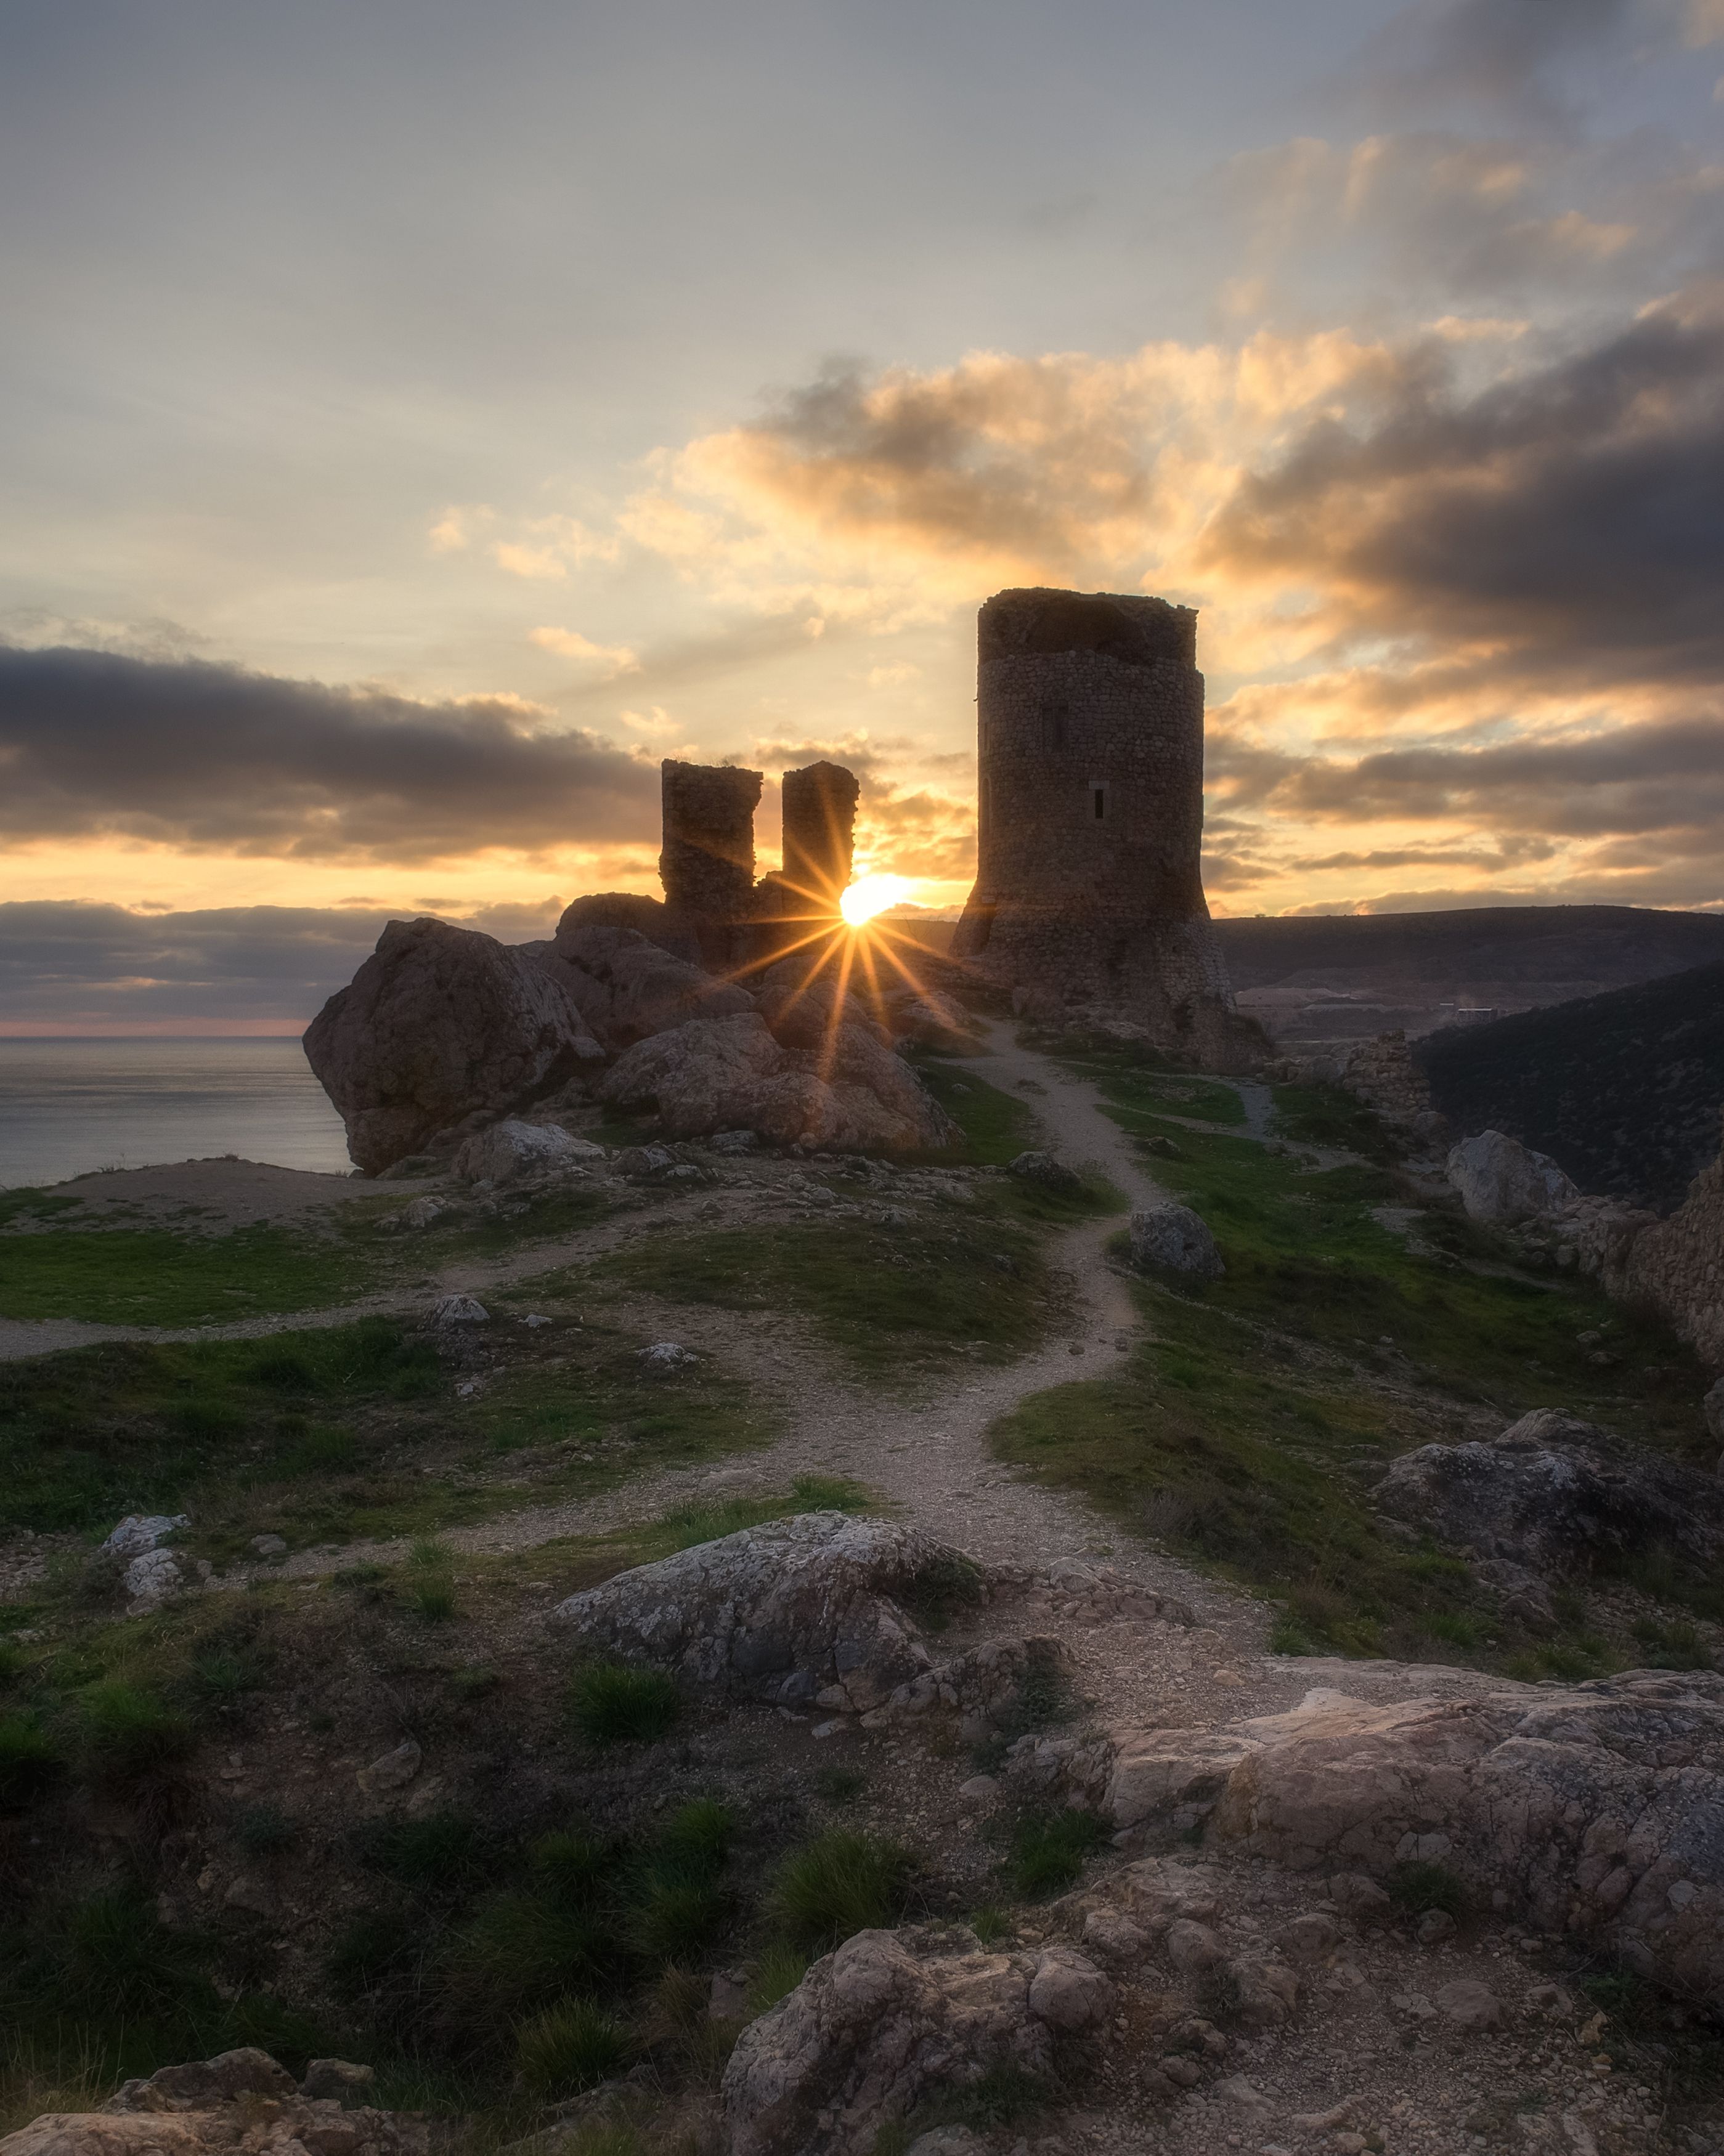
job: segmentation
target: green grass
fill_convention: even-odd
[[[931,1163],[1004,1166],[1041,1142],[1039,1126],[1032,1106],[990,1083],[980,1074],[986,1059],[959,1059],[923,1050],[909,1058],[925,1086],[964,1132],[963,1147],[924,1156]]]
[[[578,1670],[570,1683],[569,1695],[570,1716],[579,1732],[592,1743],[601,1745],[654,1741],[667,1733],[679,1717],[683,1702],[674,1681],[661,1672],[600,1661]]]
[[[1075,1809],[1051,1814],[1029,1815],[1019,1820],[1013,1829],[1006,1869],[1013,1892],[1022,1899],[1041,1899],[1065,1891],[1080,1878],[1085,1861],[1106,1840],[1106,1829],[1098,1815]]]
[[[651,1293],[669,1301],[800,1315],[859,1369],[888,1383],[907,1375],[907,1356],[965,1348],[990,1363],[1015,1360],[1042,1337],[1064,1306],[1065,1295],[1042,1254],[1039,1238],[1017,1222],[1003,1200],[968,1207],[939,1206],[900,1229],[864,1221],[788,1226],[770,1232],[736,1229],[656,1237],[651,1245],[621,1250],[586,1269],[593,1289]]]
[[[119,1782],[131,1780],[180,1761],[195,1747],[196,1732],[188,1717],[150,1691],[116,1677],[100,1680],[84,1689],[77,1705],[82,1750],[86,1767],[95,1779]]]
[[[62,1749],[33,1712],[24,1711],[0,1713],[0,1813],[18,1808],[41,1793],[62,1774],[65,1763]]]
[[[618,2074],[627,2061],[630,2046],[624,2026],[589,1999],[571,1999],[544,2011],[522,2025],[516,2041],[516,2063],[522,2082],[533,2094],[548,2101],[569,2097]]]
[[[1459,1920],[1467,1912],[1468,1896],[1464,1883],[1448,1867],[1433,1861],[1415,1861],[1397,1866],[1387,1881],[1387,1892],[1397,1906],[1414,1917],[1436,1910]]]
[[[519,1359],[483,1396],[460,1400],[430,1343],[394,1320],[373,1317],[347,1327],[280,1333],[261,1342],[118,1343],[0,1365],[0,1472],[7,1478],[10,1517],[39,1531],[105,1532],[128,1511],[190,1513],[189,1551],[225,1567],[262,1531],[280,1532],[292,1544],[410,1534],[475,1520],[534,1498],[600,1491],[642,1468],[692,1465],[767,1441],[775,1427],[744,1386],[704,1365],[649,1378],[636,1360],[639,1341],[595,1324],[547,1328],[508,1343]]]
[[[824,1953],[860,1930],[892,1926],[901,1919],[915,1870],[912,1853],[894,1843],[850,1830],[833,1829],[793,1852],[780,1866],[768,1898],[768,1917],[777,1933],[790,1944],[808,1953]]]
[[[165,1229],[53,1225],[0,1235],[0,1316],[24,1320],[69,1317],[100,1322],[178,1327],[234,1320],[264,1312],[290,1312],[350,1301],[373,1285],[388,1262],[388,1249],[367,1225],[353,1224],[327,1238],[261,1224],[220,1235],[174,1233]]]

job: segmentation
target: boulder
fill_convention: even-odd
[[[162,2068],[147,2080],[131,2080],[99,2111],[47,2114],[0,2140],[0,2156],[419,2156],[429,2139],[424,2121],[368,2107],[346,2107],[373,2078],[371,2069],[335,2061],[313,2061],[303,2086],[265,2052],[244,2048],[203,2061]],[[341,2087],[331,2086],[330,2069],[339,2070]]]
[[[917,1638],[909,1607],[925,1583],[975,1576],[960,1553],[905,1525],[828,1512],[806,1514],[734,1533],[619,1575],[558,1605],[553,1620],[593,1651],[658,1666],[704,1690],[795,1705],[814,1702],[859,1712],[875,1708],[931,1667],[931,1656]]]
[[[1541,1576],[1588,1570],[1660,1545],[1674,1547],[1699,1563],[1711,1563],[1724,1547],[1724,1486],[1658,1454],[1628,1449],[1602,1429],[1554,1411],[1541,1409],[1524,1416],[1490,1442],[1426,1445],[1395,1460],[1373,1493],[1379,1510],[1422,1528],[1445,1543]],[[1512,1573],[1498,1583],[1507,1594],[1522,1591]]]
[[[1582,1198],[1579,1189],[1553,1160],[1494,1129],[1456,1143],[1447,1156],[1446,1178],[1459,1194],[1468,1217],[1485,1225],[1511,1226],[1534,1217],[1560,1213]]]
[[[452,1163],[455,1174],[463,1181],[505,1183],[568,1169],[601,1165],[606,1158],[605,1147],[574,1136],[556,1124],[540,1124],[509,1116],[466,1139]],[[421,1199],[414,1204],[423,1207],[435,1202]]]
[[[377,1174],[474,1113],[506,1114],[543,1098],[604,1058],[569,990],[531,956],[481,933],[423,918],[389,923],[349,986],[330,998],[304,1034],[306,1059],[346,1124],[350,1156],[368,1173]]]
[[[883,2124],[904,2117],[931,2091],[1003,2066],[1039,2076],[1052,2070],[1058,2041],[1101,2026],[1113,2010],[1114,1987],[1094,1965],[1068,1948],[1036,1953],[986,1953],[968,1932],[913,1927],[898,1932],[862,1931],[816,1964],[789,1996],[743,2030],[724,2072],[720,2094],[730,2156],[800,2156],[816,2148],[826,2156],[867,2156]]]
[[[601,1099],[626,1108],[656,1107],[667,1132],[690,1137],[746,1128],[776,1143],[832,1151],[934,1149],[951,1142],[960,1134],[906,1065],[869,1032],[844,1024],[823,1050],[800,1052],[784,1049],[757,1012],[689,1022],[639,1043],[623,1055],[598,1088]]]
[[[1131,1260],[1140,1270],[1171,1272],[1200,1278],[1219,1278],[1226,1270],[1210,1230],[1201,1217],[1189,1209],[1170,1200],[1133,1211],[1130,1220]]]
[[[692,1019],[729,1018],[753,1011],[755,998],[740,985],[716,978],[686,957],[677,956],[630,927],[600,926],[565,914],[543,964],[570,994],[594,1035],[610,1051],[619,1050]]]
[[[1007,1172],[1016,1178],[1062,1194],[1073,1194],[1082,1191],[1083,1184],[1079,1174],[1047,1152],[1030,1150],[1011,1160]]]
[[[457,1291],[441,1298],[430,1312],[430,1322],[440,1331],[490,1324],[491,1317],[488,1310],[475,1296]]]
[[[1121,1830],[1187,1820],[1210,1840],[1303,1871],[1385,1878],[1407,1861],[1442,1861],[1479,1897],[1581,1947],[1621,1958],[1642,1975],[1688,1994],[1715,2012],[1724,2005],[1724,1675],[1636,1671],[1572,1686],[1518,1686],[1468,1698],[1418,1697],[1384,1705],[1315,1690],[1293,1711],[1213,1729],[1114,1730],[1099,1746],[1072,1740],[1025,1740],[1024,1763],[1042,1757],[1039,1791],[1094,1804]],[[1128,1913],[1147,1928],[1176,1916],[1201,1926],[1212,1921],[1201,1905],[1154,1905],[1123,1890]]]
[[[178,1532],[192,1525],[189,1516],[131,1516],[123,1518],[100,1546],[99,1555],[127,1560],[155,1549]]]

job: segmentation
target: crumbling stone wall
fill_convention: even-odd
[[[791,891],[814,902],[835,905],[852,880],[856,813],[860,784],[852,772],[825,761],[785,774],[782,783],[783,843],[783,880]]]
[[[1202,886],[1203,680],[1196,666],[1196,612],[1155,598],[1029,589],[1002,591],[986,602],[979,616],[979,852],[977,879],[951,950],[1013,993],[1016,1007],[1034,1017],[1121,1014],[1143,1025],[1151,1040],[1224,1068],[1251,1061],[1262,1049],[1255,1029],[1238,1018]]]
[[[762,773],[732,767],[702,767],[666,758],[661,765],[662,835],[660,871],[668,906],[675,915],[721,927],[748,919],[752,912],[755,864],[754,819],[763,786]]]

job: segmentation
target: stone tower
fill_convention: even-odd
[[[763,787],[762,773],[733,767],[702,767],[666,758],[661,764],[661,849],[659,867],[666,908],[675,921],[696,936],[709,963],[728,963],[731,932],[754,911],[754,814]]]
[[[1152,1042],[1224,1069],[1250,1062],[1254,1029],[1238,1019],[1201,883],[1204,682],[1196,666],[1196,612],[1154,598],[1031,589],[1002,591],[985,603],[979,617],[979,851],[977,879],[951,950],[1012,993],[1016,1009],[1044,1019],[1113,1015],[1143,1025]]]
[[[854,826],[860,787],[853,773],[827,761],[785,773],[782,779],[783,882],[813,905],[833,909],[851,881],[854,852]]]

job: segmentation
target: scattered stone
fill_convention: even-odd
[[[439,1329],[486,1325],[491,1322],[490,1312],[476,1298],[464,1293],[455,1293],[444,1297],[433,1307],[430,1322]]]
[[[426,1194],[412,1200],[397,1218],[399,1224],[406,1229],[417,1231],[429,1228],[455,1209],[447,1201]]]
[[[1130,1220],[1131,1261],[1140,1270],[1169,1271],[1203,1278],[1220,1277],[1226,1270],[1208,1227],[1195,1212],[1171,1200],[1134,1211]]]
[[[1090,1910],[1084,1920],[1083,1945],[1108,1964],[1117,1967],[1133,1967],[1145,1958],[1152,1948],[1150,1934],[1130,1917],[1115,1907],[1104,1907]]]
[[[502,1185],[573,1168],[600,1165],[607,1157],[604,1147],[578,1137],[556,1124],[531,1122],[509,1116],[468,1138],[454,1157],[453,1173],[468,1183],[486,1181]],[[421,1199],[414,1203],[422,1205],[434,1201]]]
[[[1271,2100],[1259,2091],[1243,2075],[1233,2075],[1220,2080],[1214,2085],[1213,2094],[1217,2099],[1261,2114],[1273,2108]]]
[[[695,1353],[678,1342],[660,1341],[638,1352],[636,1358],[648,1376],[666,1376],[696,1366],[700,1359]]]
[[[1711,1385],[1703,1399],[1702,1411],[1706,1427],[1715,1441],[1724,1446],[1724,1378],[1721,1378]]]
[[[406,1786],[419,1774],[423,1760],[422,1750],[417,1742],[410,1737],[358,1771],[356,1778],[362,1789],[371,1795],[389,1792]]]
[[[186,1576],[175,1554],[164,1548],[143,1552],[129,1561],[122,1573],[122,1585],[129,1600],[128,1614],[136,1616],[151,1614],[179,1594],[186,1586]]]
[[[1152,1157],[1162,1158],[1181,1158],[1184,1157],[1181,1148],[1173,1141],[1164,1135],[1156,1134],[1140,1141],[1143,1151]]]
[[[1454,1917],[1447,1912],[1438,1909],[1428,1909],[1421,1915],[1415,1928],[1415,1934],[1419,1946],[1428,1947],[1445,1942],[1454,1936],[1458,1928]]]
[[[987,2144],[970,2128],[961,2126],[948,2126],[934,2129],[918,2137],[910,2145],[906,2156],[988,2156]]]
[[[286,1556],[288,1548],[286,1539],[278,1534],[265,1533],[253,1538],[250,1546],[254,1553],[266,1560],[277,1559]]]
[[[998,1794],[1000,1785],[996,1778],[985,1774],[979,1774],[966,1779],[960,1787],[958,1793],[960,1799],[971,1804],[991,1802]]]
[[[1553,1160],[1500,1132],[1490,1130],[1456,1144],[1448,1154],[1445,1170],[1449,1182],[1459,1193],[1468,1217],[1485,1225],[1511,1226],[1534,1217],[1559,1213],[1581,1198],[1580,1190]]]
[[[117,1558],[129,1558],[153,1550],[173,1534],[192,1524],[189,1516],[132,1516],[123,1518],[100,1547],[100,1555]]]
[[[1438,1989],[1433,1995],[1433,2002],[1439,2014],[1457,2028],[1468,2032],[1481,2032],[1500,2026],[1503,2016],[1500,2003],[1485,1984],[1474,1979],[1459,1979]]]
[[[1032,1150],[1018,1155],[1010,1164],[1008,1172],[1016,1178],[1063,1195],[1081,1192],[1083,1185],[1081,1176],[1048,1152]]]
[[[711,1150],[730,1157],[759,1150],[760,1141],[756,1132],[749,1128],[718,1132],[708,1141]]]
[[[522,1318],[521,1322],[530,1329],[538,1329],[552,1324],[554,1321],[548,1316],[538,1313],[528,1313]]]

